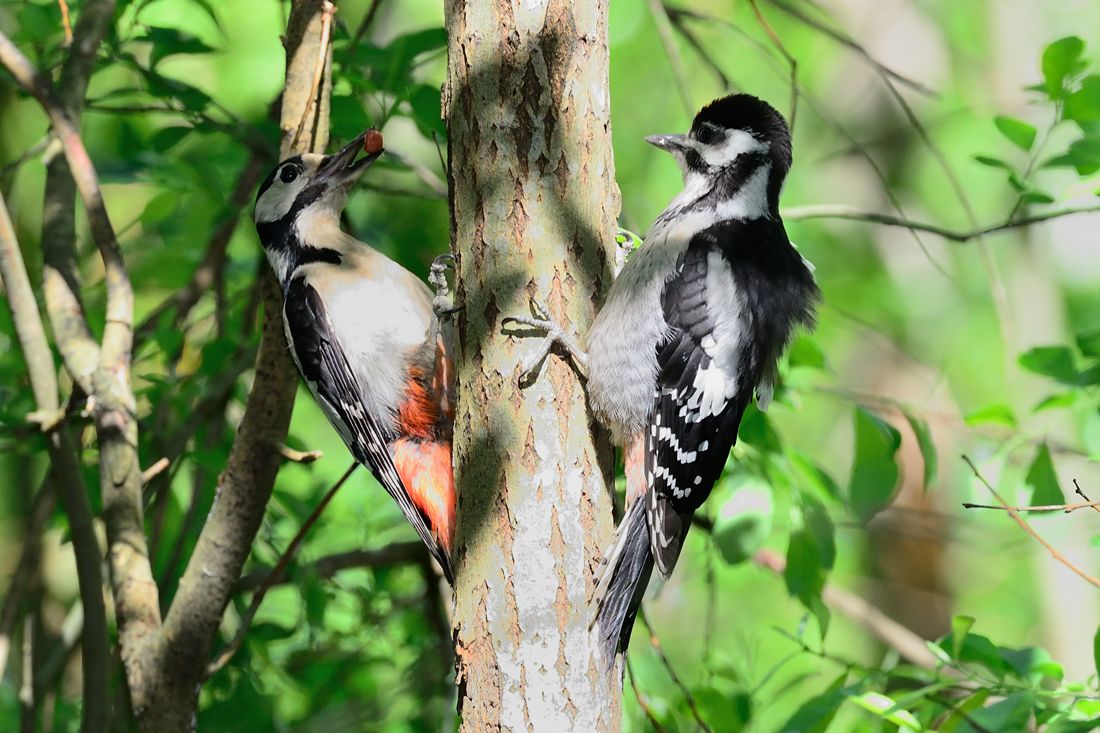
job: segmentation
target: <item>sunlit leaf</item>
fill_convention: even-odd
[[[716,546],[725,561],[731,564],[741,563],[750,558],[764,543],[771,531],[773,511],[771,492],[766,486],[747,485],[738,487],[721,508],[715,523],[712,536]]]
[[[1083,66],[1081,56],[1085,47],[1085,43],[1081,38],[1074,36],[1069,36],[1053,42],[1044,49],[1041,61],[1041,67],[1047,93],[1050,98],[1055,100],[1063,98],[1067,82],[1067,78],[1079,73]]]
[[[1080,88],[1068,95],[1065,100],[1064,114],[1066,118],[1083,125],[1100,119],[1100,75],[1091,74],[1081,81]]]
[[[1068,347],[1062,346],[1035,347],[1021,355],[1018,360],[1021,367],[1035,373],[1052,378],[1063,383],[1072,384],[1076,383],[1077,370],[1073,353]]]
[[[974,155],[973,158],[976,162],[989,167],[1004,169],[1004,170],[1013,171],[1014,169],[1011,165],[1004,161],[994,157],[985,155]]]
[[[849,673],[844,672],[832,682],[825,691],[807,701],[783,724],[779,728],[779,733],[824,733],[836,715],[837,711],[846,698],[844,687]]]
[[[912,713],[899,707],[893,699],[883,694],[876,692],[867,692],[848,698],[854,703],[860,707],[886,720],[902,729],[919,732],[925,730]]]
[[[1017,423],[1014,413],[1008,406],[1001,404],[994,404],[969,412],[964,418],[967,425],[974,426],[992,424],[1014,429]]]
[[[956,658],[960,656],[962,645],[969,631],[973,626],[975,622],[974,617],[963,615],[957,615],[952,618],[952,656]]]
[[[1026,152],[1030,150],[1035,141],[1037,133],[1035,127],[1021,120],[1006,116],[995,116],[994,123],[998,130],[1012,143]]]
[[[900,434],[896,429],[872,413],[860,407],[855,410],[855,450],[848,491],[849,508],[859,520],[865,522],[888,505],[898,481],[899,472],[895,457],[901,441]]]

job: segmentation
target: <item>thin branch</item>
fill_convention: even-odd
[[[56,495],[50,470],[35,495],[29,514],[19,559],[12,574],[8,587],[3,595],[3,602],[0,606],[0,679],[3,679],[15,629],[26,596],[37,582],[36,577],[39,566],[42,534],[56,504]]]
[[[0,179],[15,171],[31,159],[47,151],[47,150],[56,139],[51,132],[45,135],[41,140],[26,150],[16,159],[0,168]]]
[[[208,678],[223,668],[239,649],[247,635],[253,620],[269,589],[279,582],[301,545],[309,531],[320,517],[324,510],[358,466],[358,462],[353,462],[338,481],[328,490],[311,514],[307,518],[282,554],[271,572],[258,587],[234,637],[226,647],[208,666],[206,672]]]
[[[324,456],[323,451],[317,450],[297,450],[281,442],[276,445],[276,449],[280,456],[288,461],[301,464],[310,464]]]
[[[33,642],[35,633],[34,624],[35,614],[29,613],[25,615],[22,633],[22,660],[21,683],[18,695],[21,710],[20,717],[20,733],[34,733],[36,726],[37,710],[34,685],[34,647]]]
[[[640,707],[656,733],[669,733],[657,718],[651,708],[646,697],[640,690],[636,681],[630,661],[626,658],[626,668],[630,683],[636,699]]]
[[[729,90],[735,87],[731,80],[704,47],[699,39],[686,23],[685,19],[695,17],[693,13],[664,4],[664,10],[673,26],[684,38],[707,67],[715,74],[724,90]]]
[[[373,23],[382,4],[383,0],[374,0],[368,9],[352,37],[349,50],[349,53],[353,53]]]
[[[688,80],[672,34],[672,23],[663,3],[659,0],[648,0],[649,8],[657,30],[659,39],[670,67],[676,89],[688,119],[692,119],[697,111],[690,100],[688,91],[689,87]]]
[[[1083,579],[1100,589],[1100,579],[1077,567],[1058,550],[1041,537],[1013,507],[1009,506],[994,488],[982,475],[976,466],[966,454],[961,457],[967,464],[978,479],[990,492],[997,500],[1002,508],[1011,516],[1018,526],[1037,541],[1050,553],[1053,558],[1071,570]]]
[[[100,568],[102,555],[94,528],[92,511],[77,457],[77,448],[68,430],[62,425],[44,435],[58,495],[69,521],[71,531],[81,599],[87,607],[90,624],[84,640],[84,652],[82,656],[84,695],[101,696],[85,704],[83,730],[94,733],[105,731],[109,723],[108,684],[108,646],[105,605],[102,592],[103,579]],[[43,324],[4,200],[0,195],[0,274],[12,313],[16,331],[27,363],[29,379],[39,412],[61,414],[55,365],[46,338]]]
[[[710,727],[702,717],[690,689],[684,684],[676,673],[670,661],[665,653],[658,637],[647,617],[643,606],[639,612],[639,618],[646,625],[648,632],[648,641],[664,667],[672,681],[684,696],[697,724],[706,733],[714,733]]]
[[[788,63],[790,71],[791,105],[789,120],[789,126],[792,131],[795,127],[799,85],[797,71],[797,61],[793,55],[788,52],[778,35],[772,28],[763,15],[758,6],[756,0],[749,0],[750,5],[759,23],[776,48]]]
[[[973,239],[1072,215],[1100,212],[1100,204],[1052,210],[997,224],[989,225],[965,231],[951,229],[937,225],[913,220],[903,217],[866,211],[845,205],[832,204],[793,207],[783,210],[782,214],[784,219],[793,221],[820,218],[855,220],[902,228],[934,234],[948,240],[960,243],[966,243]]]
[[[1074,478],[1073,483],[1075,487],[1075,493],[1083,498],[1087,502],[1091,503],[1089,497],[1084,493],[1079,484],[1076,478]],[[1093,505],[1093,510],[1100,514],[1100,506]]]
[[[330,51],[330,40],[333,18],[336,9],[334,4],[326,0],[322,4],[320,38],[316,63],[314,69],[308,97],[290,147],[296,147],[308,122],[317,118],[317,112],[313,107],[319,96],[324,77]]]
[[[143,485],[147,484],[154,478],[159,475],[169,467],[171,461],[166,457],[162,457],[153,464],[144,470],[141,475]]]
[[[1038,512],[1061,511],[1065,513],[1069,513],[1082,508],[1087,508],[1100,509],[1100,501],[1096,502],[1087,502],[1072,504],[1042,505],[1034,506],[1017,506],[1009,507],[997,505],[989,505],[963,502],[962,506],[967,509],[978,509],[1009,510],[1017,512]]]
[[[771,4],[805,24],[857,53],[880,74],[886,76],[918,93],[931,98],[939,98],[938,92],[922,83],[904,76],[886,66],[873,58],[865,48],[851,37],[820,22],[781,0],[768,0]]]
[[[939,661],[928,649],[923,639],[905,626],[896,621],[862,598],[833,584],[826,584],[822,591],[822,599],[828,607],[837,611],[868,630],[883,642],[913,664],[933,669],[939,666]],[[765,549],[757,552],[753,558],[753,563],[781,576],[786,570],[786,558],[774,551]]]
[[[357,568],[375,568],[418,563],[428,556],[423,543],[415,541],[393,543],[376,549],[355,550],[324,556],[275,577],[275,570],[271,568],[255,568],[239,580],[236,587],[236,592],[247,592],[254,591],[262,587],[270,587],[295,582],[297,578],[304,577],[331,578],[343,570]]]

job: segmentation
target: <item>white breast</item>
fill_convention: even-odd
[[[372,251],[377,260],[370,262],[368,268],[340,268],[337,275],[332,276],[333,267],[328,268],[325,279],[309,279],[325,301],[329,321],[358,379],[364,402],[370,412],[378,417],[382,428],[392,430],[397,409],[405,393],[408,364],[427,340],[432,316],[430,291],[421,281],[399,265]],[[302,268],[308,279],[311,268],[324,266],[308,265]]]

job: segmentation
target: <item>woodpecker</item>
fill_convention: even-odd
[[[450,562],[455,514],[455,499],[451,457],[453,426],[453,380],[450,329],[443,326],[446,314],[448,254],[435,259],[431,278],[437,294],[402,266],[340,230],[340,219],[351,185],[383,153],[381,133],[369,129],[333,155],[305,154],[285,159],[263,180],[257,195],[254,217],[260,240],[284,293],[283,321],[290,352],[312,394],[357,461],[366,466],[395,501],[450,581],[454,580]]]
[[[783,117],[767,103],[751,95],[739,94],[717,99],[698,112],[688,134],[650,136],[645,141],[673,155],[681,169],[684,187],[649,229],[642,246],[625,261],[590,329],[588,354],[535,303],[538,318],[508,319],[548,331],[535,368],[554,341],[566,346],[586,380],[590,408],[624,452],[628,507],[599,575],[593,597],[593,621],[608,665],[626,647],[633,623],[654,566],[664,580],[672,573],[696,510],[706,500],[725,465],[745,409],[756,394],[761,408],[765,408],[775,379],[778,359],[798,327],[812,328],[819,293],[810,267],[789,241],[778,208],[780,191],[792,162],[790,131]]]

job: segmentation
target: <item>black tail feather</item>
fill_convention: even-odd
[[[592,625],[597,631],[604,660],[608,667],[613,664],[617,653],[626,650],[634,622],[654,566],[644,500],[638,499],[632,503],[616,532],[615,543],[605,562],[591,604],[594,608]]]

